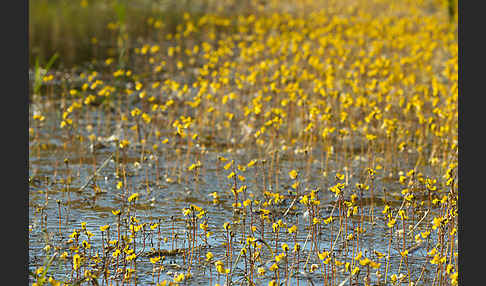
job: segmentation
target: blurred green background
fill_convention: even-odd
[[[45,66],[56,52],[60,58],[54,62],[53,68],[68,68],[78,64],[102,60],[108,57],[119,57],[121,53],[128,53],[133,46],[142,41],[153,41],[160,40],[166,33],[174,33],[178,25],[182,23],[184,13],[190,13],[193,18],[209,13],[214,14],[222,13],[226,15],[232,15],[254,13],[259,6],[272,6],[291,7],[300,1],[285,0],[279,1],[265,0],[118,0],[30,0],[29,5],[29,64],[32,69],[38,59],[40,66]],[[457,0],[425,0],[430,7],[444,9],[449,15],[451,21],[457,21]],[[154,27],[156,23],[163,24],[159,27]],[[159,33],[154,33],[154,28],[159,30]]]

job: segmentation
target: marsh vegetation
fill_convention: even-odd
[[[423,285],[457,285],[458,269],[457,225],[458,63],[457,22],[451,18],[446,1],[334,1],[39,1],[30,1],[31,86],[29,112],[29,280],[31,285]]]

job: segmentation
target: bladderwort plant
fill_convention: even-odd
[[[82,38],[100,53],[84,66],[47,74],[37,96],[29,118],[29,192],[30,204],[29,253],[34,257],[46,257],[36,238],[59,233],[49,244],[66,258],[57,257],[65,266],[51,271],[66,284],[143,285],[197,284],[208,279],[213,283],[260,285],[384,285],[404,283],[440,286],[458,285],[457,208],[457,35],[448,18],[446,1],[289,1],[243,1],[248,9],[244,14],[238,1],[206,2],[216,8],[194,12],[203,2],[194,0],[186,11],[174,11],[173,19],[157,14],[138,19],[129,1],[111,1],[104,7],[92,1],[82,1],[84,9],[104,9],[109,13],[100,19],[99,33]],[[95,229],[76,227],[71,237],[68,232],[81,221]],[[30,269],[35,272],[43,260],[33,259]],[[153,5],[153,12],[163,10],[164,1]]]

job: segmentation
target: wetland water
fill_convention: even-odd
[[[128,211],[127,196],[123,190],[117,188],[117,182],[124,180],[129,193],[140,193],[136,203],[132,205],[131,214],[149,226],[155,223],[159,224],[155,231],[147,227],[145,234],[136,238],[140,253],[137,269],[139,284],[153,284],[153,265],[145,256],[153,249],[161,249],[165,251],[188,249],[187,225],[182,212],[192,204],[203,208],[206,212],[208,227],[214,233],[204,243],[200,237],[197,259],[204,260],[204,254],[209,250],[217,257],[225,258],[225,244],[223,224],[233,220],[235,229],[249,226],[242,224],[242,216],[248,225],[249,214],[235,214],[232,205],[234,199],[225,190],[230,190],[233,184],[227,180],[227,171],[219,158],[233,158],[236,164],[249,162],[259,154],[252,146],[229,148],[217,146],[202,147],[194,146],[189,150],[182,144],[161,144],[157,151],[145,150],[139,143],[124,151],[116,147],[114,134],[119,127],[108,115],[92,112],[80,120],[79,130],[86,130],[87,126],[99,130],[101,135],[95,143],[89,143],[88,134],[72,136],[56,128],[56,132],[43,133],[30,145],[29,192],[29,224],[32,229],[29,233],[29,267],[33,270],[41,265],[46,254],[44,247],[48,244],[57,245],[59,254],[70,247],[65,242],[75,229],[82,229],[81,223],[86,221],[86,229],[92,231],[90,255],[100,254],[102,247],[100,226],[110,225],[111,238],[116,231],[118,217],[112,214],[112,210]],[[321,202],[320,213],[323,219],[329,218],[332,212],[337,219],[337,211],[333,209],[335,197],[328,189],[337,182],[336,173],[344,174],[348,185],[353,186],[367,176],[355,177],[363,172],[367,163],[366,154],[355,153],[347,171],[338,168],[338,163],[330,158],[327,176],[322,175],[321,161],[315,159],[308,164],[310,155],[296,150],[280,153],[280,177],[279,186],[269,183],[263,184],[268,178],[268,166],[258,161],[255,169],[249,169],[241,173],[249,178],[245,196],[259,198],[266,190],[283,193],[285,198],[271,209],[269,224],[283,219],[288,226],[296,225],[300,231],[296,237],[286,235],[284,229],[278,243],[287,243],[292,250],[296,242],[304,246],[301,267],[305,262],[311,247],[305,236],[309,233],[308,214],[305,208],[299,207],[284,216],[294,197],[282,190],[292,190],[292,181],[286,174],[292,169],[308,170],[299,187],[307,192],[311,189],[320,189],[318,196]],[[398,208],[401,204],[400,187],[397,175],[391,177],[379,171],[373,183],[374,194],[364,193],[358,204],[362,206],[364,233],[361,237],[361,248],[370,254],[376,251],[387,254],[389,243],[389,230],[384,223],[382,212],[385,199],[390,206]],[[181,273],[188,270],[187,258],[179,252],[175,254],[166,253],[159,280],[172,279],[175,272]],[[432,265],[428,265],[425,245],[408,255],[408,266],[415,279],[431,270]],[[318,249],[329,249],[339,230],[340,223],[319,226],[317,245]],[[180,153],[197,158],[204,154],[200,175],[196,178],[181,167]],[[208,283],[210,276],[205,263],[195,263],[190,269],[194,276],[187,283],[196,285]],[[401,263],[401,242],[391,245],[390,260],[390,271],[397,271]],[[60,277],[70,277],[72,264],[68,261],[58,263],[53,270]],[[308,276],[297,274],[292,283],[307,283],[310,276],[314,283],[322,283],[322,273]],[[233,259],[237,257],[244,244],[240,231],[235,231]],[[274,235],[266,225],[263,233],[259,224],[254,236],[262,237],[271,245]],[[337,239],[336,257],[344,256],[344,243]],[[245,270],[245,263],[241,261],[235,267],[234,279]],[[350,229],[359,223],[361,216],[351,216],[347,222]],[[419,209],[411,220],[412,226],[423,217],[424,212]],[[402,160],[396,169],[410,169],[414,166]],[[211,194],[215,192],[221,193],[220,202],[214,205]],[[48,118],[44,124],[46,130],[57,123]],[[346,279],[346,275],[337,272],[337,282]],[[425,222],[413,230],[418,233],[426,227]],[[307,264],[318,264],[318,260],[313,256]],[[146,147],[156,144],[155,139],[146,141]],[[370,211],[375,212],[374,223],[370,222]],[[123,164],[125,178],[119,176]],[[351,193],[345,191],[344,197],[349,200]],[[312,157],[320,157],[319,151],[315,151]],[[352,247],[348,246],[348,257],[353,251]],[[414,247],[413,239],[406,247]],[[265,260],[272,259],[267,252]],[[439,210],[433,210],[429,217]]]
[[[34,90],[29,107],[29,284],[65,282],[70,285],[226,285],[457,285],[457,35],[445,14],[433,9],[417,9],[413,4],[349,1],[349,5],[282,13],[278,4],[272,13],[255,9],[255,15],[183,14],[175,31],[162,30],[155,19],[145,21],[144,33],[151,36],[125,46],[121,36],[119,50],[130,50],[128,60],[111,57],[66,71],[31,70],[31,80]],[[109,26],[123,34],[120,23]]]

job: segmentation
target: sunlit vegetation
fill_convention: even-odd
[[[29,275],[30,285],[447,285],[458,285],[457,207],[458,193],[457,163],[458,141],[458,64],[457,19],[452,1],[331,0],[325,1],[187,1],[182,4],[160,1],[38,1],[31,1],[30,36],[39,48],[30,52],[41,61],[32,62],[29,125]],[[50,46],[42,40],[51,24],[56,28]]]

